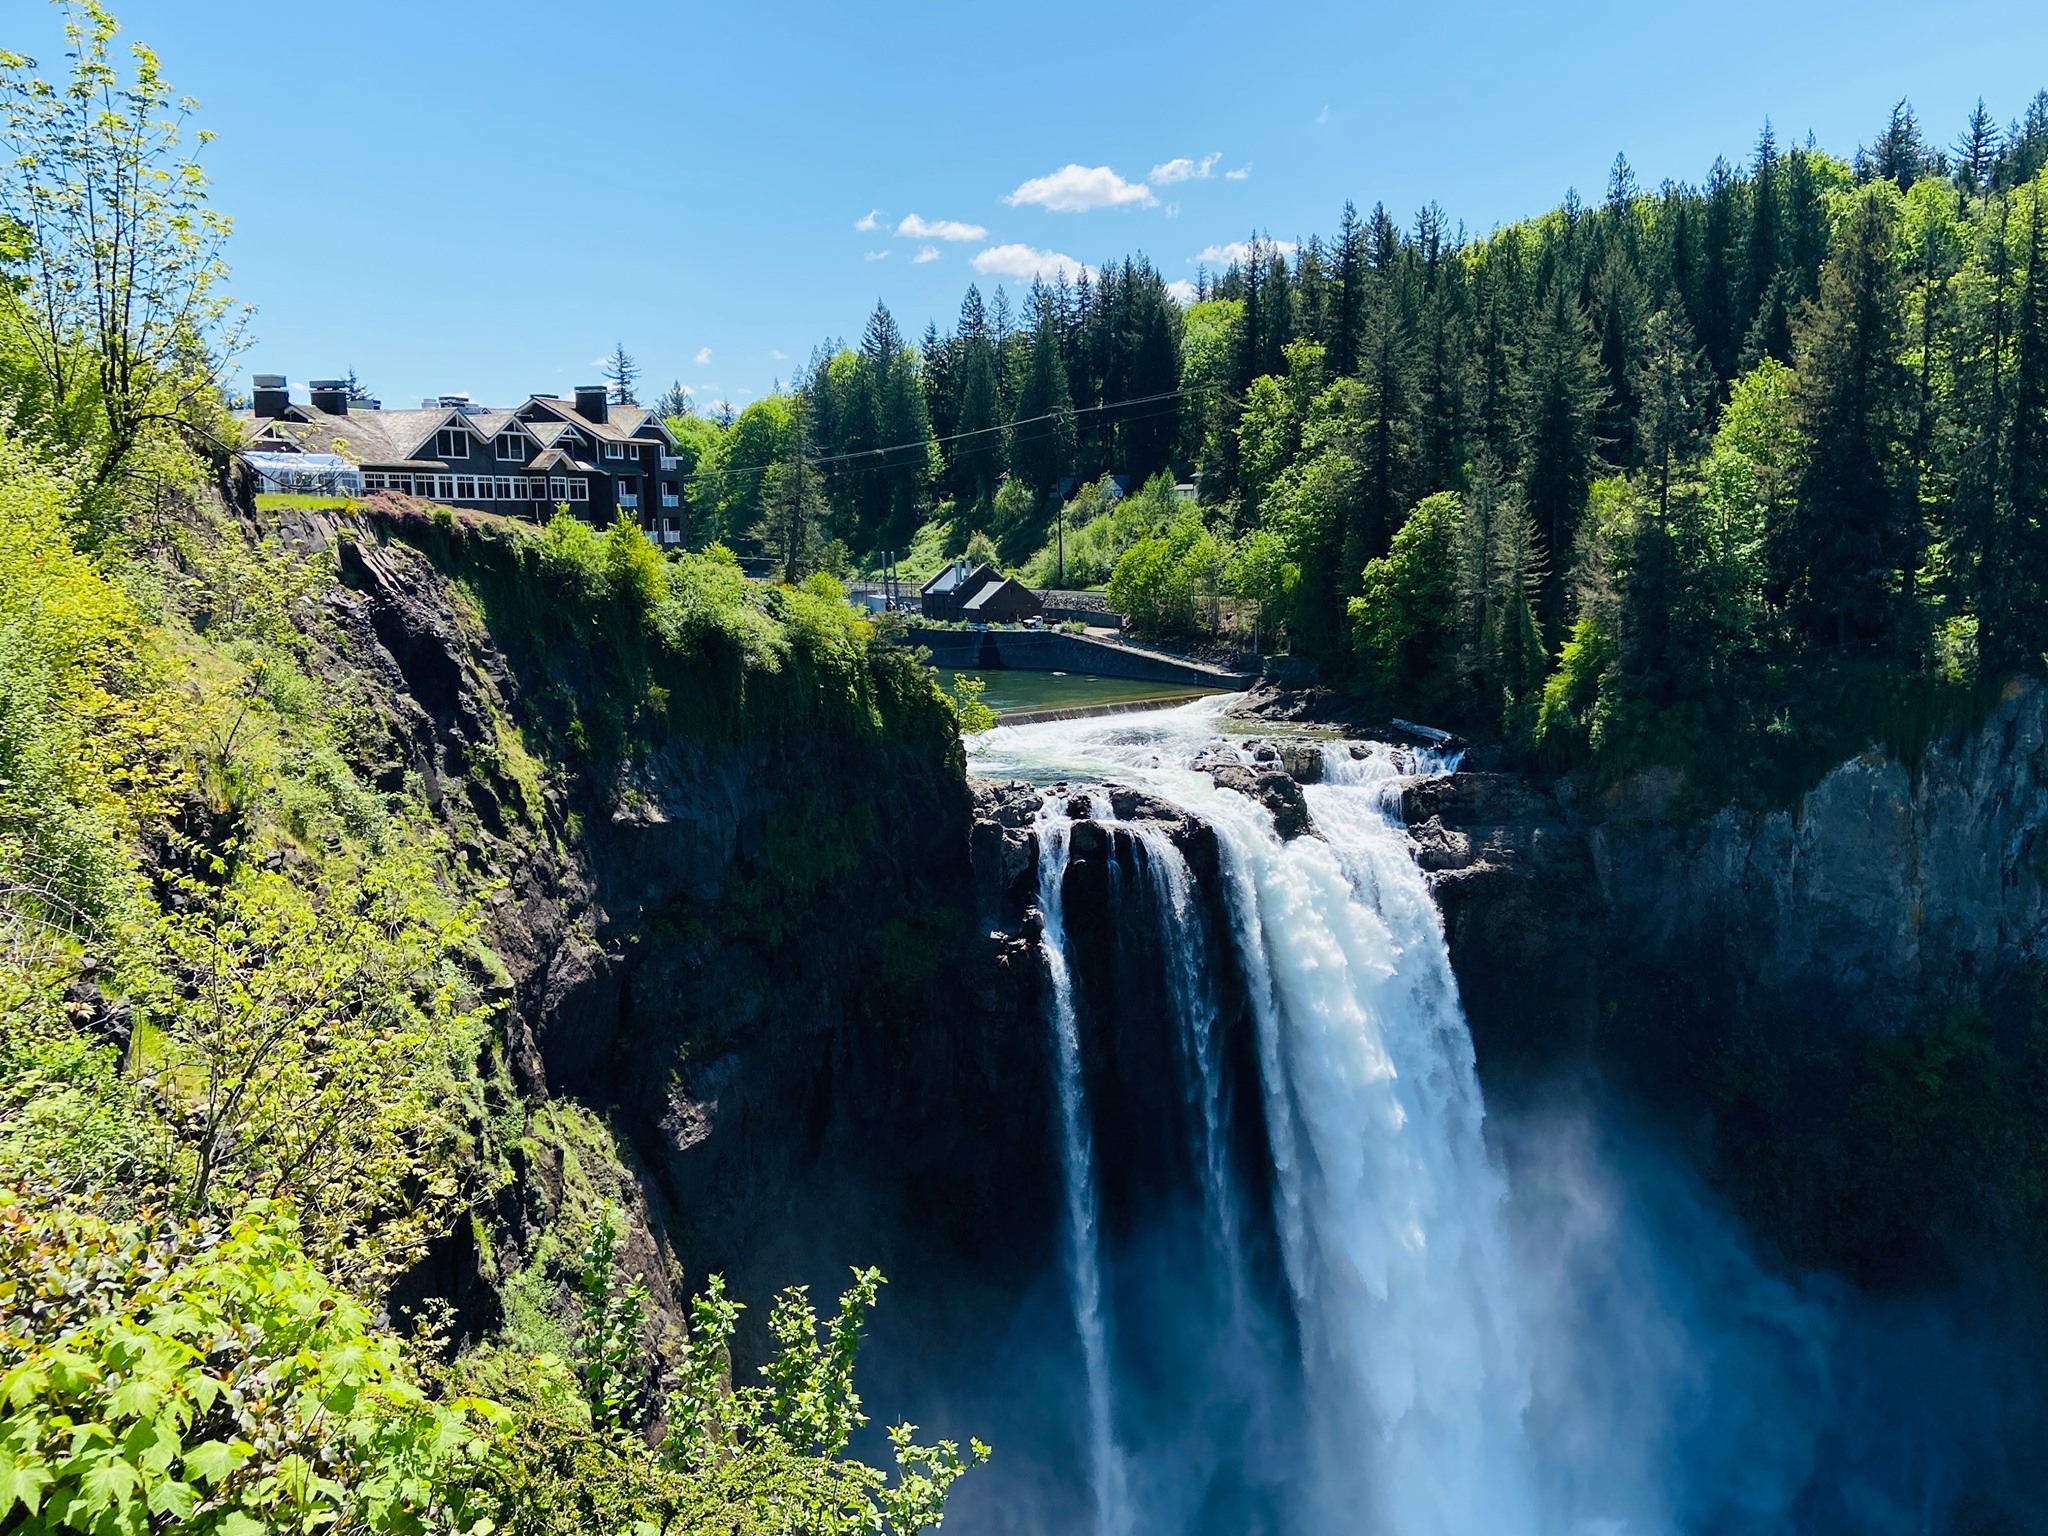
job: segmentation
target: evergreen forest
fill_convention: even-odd
[[[852,571],[891,551],[913,576],[973,546],[1040,586],[1104,585],[1142,631],[1279,646],[1315,663],[1324,682],[1510,745],[1555,767],[1592,763],[1609,776],[1654,760],[1719,761],[1713,791],[1768,791],[1871,731],[1910,742],[1987,681],[2038,660],[2048,642],[2048,256],[2043,229],[2048,93],[2003,126],[1982,105],[1947,143],[1902,104],[1848,157],[1762,133],[1740,164],[1717,159],[1700,182],[1644,187],[1617,156],[1604,195],[1475,237],[1433,205],[1407,223],[1348,205],[1328,237],[1246,240],[1235,263],[1175,292],[1142,256],[1010,295],[970,288],[952,329],[911,340],[879,306],[855,346],[823,344],[789,394],[672,423],[690,447],[695,535]]]

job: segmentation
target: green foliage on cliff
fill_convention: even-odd
[[[420,546],[470,593],[489,632],[530,679],[535,724],[559,756],[588,758],[600,774],[640,747],[675,733],[705,741],[746,739],[815,725],[936,740],[949,721],[930,674],[849,606],[833,578],[818,574],[797,587],[748,581],[723,546],[664,558],[625,517],[602,533],[564,512],[539,531],[498,520],[455,519],[446,528],[407,513],[388,517],[393,531]]]
[[[367,1306],[323,1275],[305,1256],[289,1218],[259,1202],[225,1226],[170,1221],[153,1212],[111,1224],[19,1187],[0,1192],[0,1526],[24,1532],[142,1533],[173,1528],[225,1536],[333,1528],[407,1536],[475,1530],[484,1513],[472,1483],[505,1410],[471,1396],[430,1397],[413,1379],[397,1337],[374,1326]]]
[[[668,1398],[639,1289],[614,1274],[625,1218],[574,1262],[586,1218],[632,1189],[613,1131],[585,1107],[524,1097],[510,1070],[502,863],[547,865],[585,808],[609,810],[625,763],[669,740],[760,746],[809,733],[862,761],[897,751],[929,776],[959,773],[958,733],[928,670],[874,635],[827,579],[788,589],[749,584],[722,550],[668,560],[629,525],[475,528],[449,514],[395,514],[404,534],[467,587],[467,598],[364,509],[289,498],[235,511],[225,403],[206,385],[233,337],[203,324],[153,352],[150,337],[72,328],[43,352],[22,297],[111,279],[0,239],[0,741],[0,1530],[139,1532],[617,1530],[792,1532],[815,1490],[816,1530],[911,1530],[934,1521],[956,1464],[905,1439],[896,1478],[778,1426],[766,1408],[730,1456],[660,1456],[626,1431],[659,1422]],[[160,137],[107,138],[111,118],[10,176],[3,230],[23,175],[71,175],[64,198],[123,198],[189,171]],[[770,835],[770,909],[812,902],[857,863],[872,825],[857,794],[841,805],[822,872],[803,825]],[[424,1258],[463,1237],[504,1304],[505,1331],[455,1344]],[[81,6],[85,95],[126,110],[170,99],[146,50],[125,67],[104,48],[112,19]],[[61,102],[30,87],[24,60],[0,59],[9,153]],[[386,610],[420,627],[382,651],[362,586],[389,577]],[[121,400],[51,394],[53,368],[75,383],[101,374],[124,369]],[[495,623],[520,686],[477,686]],[[435,709],[464,712],[447,754],[414,733]],[[497,1219],[501,1194],[523,1205],[516,1231]]]

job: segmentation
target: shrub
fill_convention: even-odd
[[[1142,538],[1122,554],[1106,593],[1111,606],[1126,615],[1135,630],[1147,634],[1190,633],[1196,626],[1198,599],[1216,593],[1228,551],[1194,514],[1187,514],[1164,535]]]
[[[432,1402],[404,1372],[399,1340],[373,1327],[366,1307],[322,1277],[298,1247],[291,1218],[283,1209],[257,1203],[227,1227],[170,1223],[153,1214],[118,1225],[70,1210],[18,1186],[0,1195],[0,1528],[28,1533],[74,1531],[138,1536],[173,1525],[196,1536],[254,1536],[285,1529],[412,1533],[471,1530],[476,1522],[454,1475],[488,1456],[486,1431],[502,1412],[479,1398]]]

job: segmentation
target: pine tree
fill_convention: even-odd
[[[655,409],[656,415],[664,419],[675,417],[688,417],[694,415],[694,405],[689,391],[676,379],[658,398]]]
[[[1771,124],[1767,121],[1758,139],[1749,183],[1750,209],[1746,256],[1746,301],[1737,319],[1737,327],[1746,339],[1768,306],[1781,263],[1780,161]]]
[[[1600,360],[1608,392],[1597,428],[1611,462],[1625,468],[1639,464],[1636,418],[1640,403],[1636,383],[1642,362],[1650,304],[1634,266],[1620,244],[1610,245],[1606,259],[1593,282],[1593,319],[1599,339]]]
[[[1729,165],[1718,157],[1710,171],[1702,233],[1698,294],[1689,314],[1702,347],[1719,378],[1732,378],[1739,353],[1740,333],[1732,303],[1737,258],[1736,235],[1738,184]]]
[[[2048,616],[2041,611],[2048,592],[2048,244],[2044,244],[2042,197],[2037,193],[2028,199],[2027,261],[2013,318],[2012,420],[2006,452],[2006,551],[2012,565],[2000,640],[2001,660],[2017,665],[2037,665],[2048,642]]]
[[[1142,482],[1167,467],[1180,434],[1181,402],[1174,397],[1181,380],[1181,356],[1163,284],[1156,273],[1147,268],[1136,279],[1132,296],[1134,342],[1124,386],[1134,404],[1122,415],[1120,428],[1121,462],[1125,471]]]
[[[1054,494],[1071,467],[1075,446],[1075,429],[1069,385],[1058,342],[1057,320],[1049,308],[1042,310],[1032,336],[1028,365],[1019,395],[1011,433],[1010,462],[1015,470],[1040,498]]]
[[[1605,204],[1609,216],[1618,225],[1632,216],[1632,206],[1639,189],[1632,169],[1625,155],[1618,152],[1610,168]]]
[[[638,365],[619,341],[610,360],[605,365],[604,376],[610,387],[609,402],[616,405],[637,405],[635,389],[639,373]]]
[[[1347,200],[1342,213],[1335,259],[1336,304],[1331,336],[1327,352],[1329,370],[1334,377],[1349,377],[1355,374],[1365,312],[1366,256],[1365,233],[1354,204]]]
[[[1548,569],[1561,574],[1567,569],[1576,529],[1595,471],[1598,451],[1597,422],[1606,397],[1606,385],[1592,328],[1570,289],[1561,278],[1552,283],[1524,353],[1518,404],[1523,492],[1527,510],[1539,531]],[[1545,608],[1553,621],[1562,615],[1563,584],[1560,578],[1547,590]]]
[[[2048,162],[2048,90],[2043,90],[2035,96],[2023,118],[2011,125],[1993,171],[1992,184],[1999,189],[2012,189],[2029,183]]]
[[[1979,195],[1989,189],[1993,170],[1999,157],[2000,143],[1999,132],[1980,96],[1955,147],[1956,173],[1960,188],[1967,195]]]
[[[1939,174],[1941,170],[1939,159],[1928,151],[1910,103],[1903,99],[1893,107],[1886,129],[1872,148],[1857,152],[1856,168],[1860,180],[1890,179],[1903,191],[1924,175]]]
[[[1659,519],[1668,518],[1673,477],[1698,453],[1705,439],[1708,409],[1713,393],[1713,376],[1681,313],[1668,306],[1649,318],[1633,388],[1641,406],[1637,430],[1645,476],[1655,492]]]
[[[828,510],[811,430],[810,401],[801,393],[793,398],[790,427],[784,452],[764,475],[761,495],[762,521],[755,534],[782,565],[782,580],[793,585],[818,568],[823,526]]]
[[[1410,350],[1411,330],[1400,284],[1390,275],[1380,283],[1367,317],[1359,371],[1363,412],[1353,451],[1362,473],[1363,496],[1345,541],[1340,590],[1348,596],[1355,593],[1366,562],[1384,554],[1405,510],[1414,500],[1412,478],[1415,431]]]
[[[1451,260],[1440,263],[1424,297],[1420,322],[1417,395],[1418,417],[1418,489],[1425,494],[1458,486],[1467,454],[1468,417],[1467,392],[1470,323],[1467,308],[1468,292],[1462,262]]]
[[[1881,196],[1859,197],[1847,221],[1840,247],[1822,270],[1819,295],[1799,327],[1795,408],[1808,450],[1790,531],[1790,548],[1778,550],[1775,563],[1806,634],[1816,642],[1838,646],[1899,640],[1907,522],[1898,478],[1909,384],[1899,359],[1904,309],[1892,263],[1893,219]]]

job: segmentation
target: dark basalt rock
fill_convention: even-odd
[[[1209,773],[1219,787],[1242,794],[1264,805],[1273,816],[1276,830],[1283,839],[1290,840],[1313,831],[1305,798],[1295,778],[1276,768],[1254,769],[1237,762],[1210,759],[1196,764],[1201,771]]]

